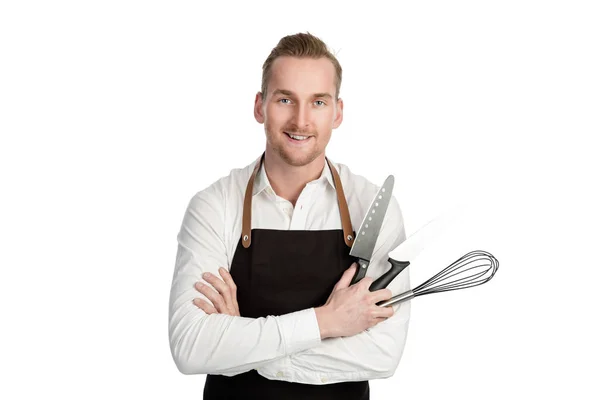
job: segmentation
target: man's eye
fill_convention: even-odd
[[[326,104],[322,101],[320,100],[316,100],[318,101],[315,101],[315,103],[322,103],[320,104],[316,104],[319,105],[324,105]]]
[[[287,99],[283,98],[285,99],[281,99],[278,101],[283,102],[284,102],[288,101],[288,102],[291,100]],[[286,104],[290,104],[288,103],[283,103]]]

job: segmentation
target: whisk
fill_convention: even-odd
[[[377,303],[380,306],[388,306],[411,299],[418,296],[435,293],[463,289],[480,285],[485,283],[491,279],[495,274],[499,266],[498,260],[491,254],[485,251],[478,250],[467,253],[463,256],[425,282],[413,289],[393,297],[388,300]]]

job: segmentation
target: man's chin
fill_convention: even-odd
[[[313,151],[308,153],[301,152],[297,151],[291,151],[284,149],[279,149],[278,153],[281,159],[289,165],[293,166],[298,167],[306,166],[312,162],[318,157],[318,153]]]

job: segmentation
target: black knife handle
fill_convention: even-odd
[[[405,261],[398,261],[388,257],[388,261],[391,265],[391,268],[385,273],[371,284],[369,288],[370,291],[374,291],[382,289],[386,287],[394,280],[396,276],[404,270],[411,262]]]
[[[350,284],[351,285],[353,285],[362,279],[366,276],[366,272],[368,268],[369,262],[362,259],[358,259],[357,264],[357,268]]]

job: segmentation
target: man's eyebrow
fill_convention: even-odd
[[[329,98],[330,99],[332,98],[331,94],[327,93],[315,93],[314,96],[315,97]]]
[[[273,96],[275,96],[279,94],[287,96],[295,96],[293,92],[285,89],[277,89],[273,91]],[[330,98],[331,100],[332,96],[332,95],[328,93],[324,92],[325,93],[317,93],[313,94],[313,97]]]
[[[291,91],[283,89],[277,89],[273,91],[273,96],[280,94],[288,96],[292,96],[294,95]]]

